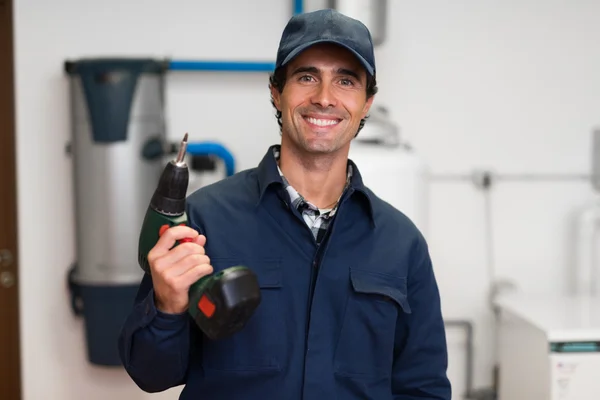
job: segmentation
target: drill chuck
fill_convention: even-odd
[[[175,216],[181,215],[185,212],[186,202],[186,197],[189,179],[189,171],[187,166],[175,163],[171,161],[166,166],[160,178],[156,189],[150,201],[150,207],[154,210],[164,215]]]
[[[181,143],[179,151],[176,159],[168,163],[162,173],[155,191],[150,202],[150,208],[161,214],[171,216],[181,216],[185,211],[186,198],[189,179],[189,171],[184,159],[186,151],[188,134],[186,133]]]

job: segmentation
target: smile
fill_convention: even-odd
[[[311,124],[324,127],[332,126],[336,125],[341,121],[338,119],[326,119],[310,117],[304,117],[305,120]]]

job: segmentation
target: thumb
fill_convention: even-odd
[[[204,235],[200,234],[194,240],[195,243],[201,246],[204,246],[206,242],[206,237]]]

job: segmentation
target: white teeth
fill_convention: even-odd
[[[319,119],[308,117],[305,119],[312,124],[314,124],[320,126],[327,126],[336,125],[338,122],[338,120],[326,119]]]

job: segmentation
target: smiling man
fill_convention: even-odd
[[[438,288],[426,242],[413,223],[399,210],[394,209],[363,184],[358,166],[347,158],[352,140],[360,131],[377,91],[374,53],[370,33],[362,23],[329,9],[294,16],[284,28],[270,85],[271,97],[281,131],[281,144],[271,146],[258,166],[198,190],[187,199],[191,227],[177,226],[166,231],[148,257],[152,274],[144,276],[134,309],[123,327],[119,347],[124,367],[141,389],[152,393],[185,384],[180,399],[385,400],[451,400],[451,388],[447,376],[447,349]],[[189,286],[204,275],[241,263],[257,273],[263,301],[243,330],[226,339],[212,341],[203,336],[187,313]],[[176,240],[192,236],[196,241],[172,247]]]

